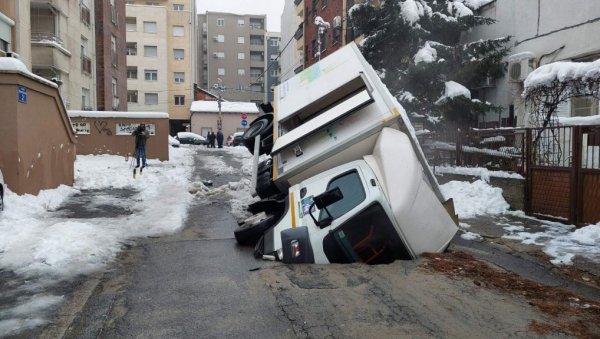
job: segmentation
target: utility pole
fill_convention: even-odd
[[[222,130],[222,115],[221,104],[223,100],[222,97],[222,93],[226,87],[222,85],[222,81],[219,77],[216,82],[213,86],[213,89],[217,92],[218,98],[217,97],[219,113],[217,123],[217,130]]]
[[[321,16],[316,16],[314,22],[316,26],[317,24],[318,30],[318,38],[317,40],[318,50],[316,54],[318,62],[319,61],[320,61],[322,46],[322,38],[325,33],[330,26],[329,22],[324,21]]]

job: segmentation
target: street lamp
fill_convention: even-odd
[[[226,87],[222,85],[222,80],[219,78],[217,78],[217,83],[214,84],[213,87],[214,90],[217,91],[218,99],[217,97],[219,113],[217,123],[217,128],[218,130],[222,130],[222,119],[221,102],[223,101],[222,97],[222,93]]]

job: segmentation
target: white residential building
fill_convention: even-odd
[[[282,50],[280,58],[280,69],[281,67],[280,81],[283,82],[303,70],[304,60],[304,40],[303,36],[304,32],[303,28],[304,14],[304,0],[296,0],[294,1],[285,1],[283,12],[281,16],[281,32]],[[295,40],[290,42],[293,38]]]
[[[541,1],[525,0],[504,0],[493,2],[481,8],[481,15],[497,20],[495,24],[475,28],[466,38],[470,41],[512,35],[510,43],[511,51],[507,60],[509,68],[505,77],[494,82],[483,84],[477,96],[505,108],[501,114],[488,114],[480,124],[481,128],[501,125],[509,125],[514,118],[513,125],[522,126],[527,125],[526,110],[521,95],[523,91],[523,81],[532,70],[542,65],[558,61],[592,61],[600,58],[600,39],[597,34],[600,30],[600,1],[580,0],[545,0]],[[598,114],[598,101],[590,98],[577,98],[561,106],[558,112],[559,116],[577,116]]]

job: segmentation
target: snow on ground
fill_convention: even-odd
[[[468,224],[461,221],[460,226],[463,230],[467,228],[471,229],[477,223],[477,216],[486,215],[510,214],[516,217],[538,221],[543,231],[537,232],[529,232],[523,225],[503,224],[497,225],[503,228],[505,234],[503,238],[519,241],[523,243],[541,246],[543,251],[552,258],[551,262],[558,265],[570,265],[575,256],[580,256],[600,264],[600,223],[583,227],[577,229],[572,225],[566,225],[561,223],[536,219],[525,215],[523,211],[509,211],[509,206],[502,196],[502,190],[491,186],[482,180],[478,180],[472,183],[457,181],[452,181],[440,186],[443,194],[446,198],[453,198],[456,212],[461,219],[470,219]],[[468,240],[478,240],[472,233],[466,231],[461,237]]]
[[[5,209],[0,216],[0,270],[12,271],[30,281],[23,289],[31,289],[34,294],[23,303],[10,309],[0,308],[0,336],[12,333],[18,329],[34,327],[45,323],[43,317],[35,315],[59,302],[62,297],[44,294],[35,294],[37,290],[77,276],[101,270],[113,260],[122,247],[133,238],[172,233],[182,228],[192,196],[188,191],[193,162],[193,147],[170,148],[170,161],[149,160],[143,175],[137,179],[132,178],[131,162],[119,156],[103,155],[78,156],[75,165],[75,180],[74,187],[61,186],[57,188],[40,192],[37,196],[27,195],[19,196],[7,190],[5,197]],[[114,197],[109,194],[100,197],[87,207],[93,209],[95,204],[106,203],[128,208],[133,213],[111,217],[80,219],[70,218],[55,210],[72,195],[89,190],[99,190],[110,191],[110,189],[129,189],[134,196],[127,198]]]
[[[469,167],[447,166],[435,166],[435,174],[456,174],[474,176],[480,177],[482,181],[489,182],[491,177],[503,178],[518,179],[524,180],[524,177],[518,173],[502,171],[492,171],[482,167]]]

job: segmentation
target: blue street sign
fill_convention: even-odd
[[[241,120],[241,124],[243,127],[247,126],[248,122],[247,124],[247,120]]]
[[[18,86],[18,102],[26,104],[27,102],[27,88],[23,86]]]

